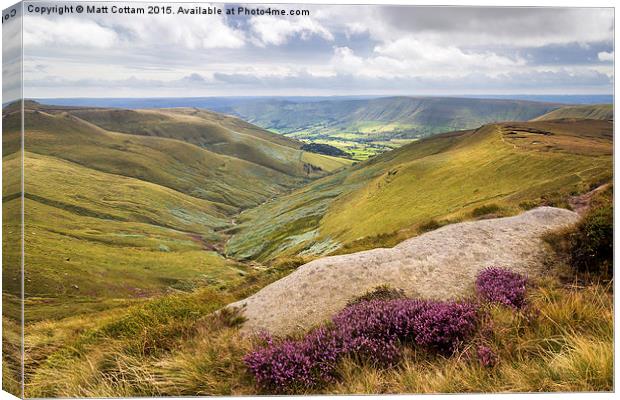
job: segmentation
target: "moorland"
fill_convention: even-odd
[[[193,107],[144,109],[44,105],[34,101],[24,101],[24,138],[21,150],[21,104],[7,105],[3,111],[3,232],[3,264],[4,388],[19,393],[20,279],[19,211],[24,205],[24,303],[25,393],[26,397],[133,396],[281,393],[361,393],[612,390],[613,326],[608,244],[612,208],[613,110],[607,105],[576,106],[512,100],[387,98],[342,100],[337,107],[323,102],[252,102],[221,113]],[[536,232],[521,251],[532,256],[527,269],[512,268],[528,276],[527,307],[519,310],[491,303],[484,306],[484,317],[474,339],[490,349],[499,362],[482,364],[470,356],[471,348],[454,349],[458,356],[408,346],[396,364],[381,365],[352,352],[338,361],[327,381],[281,386],[262,385],[245,361],[256,346],[256,338],[243,333],[244,310],[225,306],[248,298],[287,277],[294,277],[333,256],[364,254],[368,250],[397,248],[398,244],[458,225],[516,217],[540,207],[571,213],[560,229]],[[393,284],[382,289],[360,269],[358,274],[337,276],[340,286],[355,280],[361,300],[414,296]],[[474,292],[472,275],[460,297]],[[583,232],[594,228],[598,242]],[[25,186],[21,197],[21,162]],[[290,340],[301,338],[306,332],[296,332]]]

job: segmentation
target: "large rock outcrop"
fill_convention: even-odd
[[[578,214],[569,210],[549,207],[539,207],[516,216],[452,224],[405,241],[390,249],[381,248],[350,254],[320,258],[302,266],[289,275],[267,286],[252,296],[230,305],[242,308],[246,321],[242,329],[246,332],[265,330],[280,335],[306,329],[327,320],[344,307],[349,300],[383,284],[402,289],[409,296],[438,299],[457,298],[471,293],[477,272],[489,266],[500,266],[529,275],[541,273],[546,247],[541,237],[544,233],[577,222],[579,218]]]

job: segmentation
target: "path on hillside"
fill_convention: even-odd
[[[545,233],[578,221],[579,215],[573,211],[550,207],[540,207],[513,217],[466,222],[449,225],[405,241],[390,249],[376,249],[350,254],[320,258],[304,265],[291,274],[267,286],[252,296],[230,306],[241,307],[247,320],[242,329],[246,332],[265,330],[278,334],[287,334],[314,326],[326,320],[346,306],[348,301],[384,283],[394,288],[403,289],[408,296],[439,299],[455,298],[471,293],[477,272],[489,266],[500,266],[525,274],[535,274],[540,273],[547,248],[540,237]]]

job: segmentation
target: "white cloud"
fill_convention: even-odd
[[[251,17],[250,23],[252,31],[256,37],[258,45],[273,45],[278,46],[287,42],[292,38],[298,35],[303,40],[307,40],[313,36],[317,36],[329,41],[335,40],[332,33],[314,19],[307,17],[287,18],[264,16]]]
[[[516,68],[523,68],[526,64],[524,60],[520,58],[513,59],[490,52],[465,52],[454,46],[439,46],[432,43],[421,41],[413,37],[404,37],[391,42],[376,46],[372,54],[364,58],[357,55],[348,47],[334,47],[334,53],[330,65],[334,72],[378,78],[437,76],[443,74],[454,76],[461,76],[473,72],[485,72],[491,76],[497,75]]]
[[[41,16],[27,16],[24,25],[24,45],[27,47],[40,47],[49,46],[60,47],[64,46],[73,47],[84,47],[101,49],[110,48],[118,43],[119,39],[115,31],[100,25],[93,20],[72,18],[70,17],[63,18],[62,23],[57,20],[48,18]]]
[[[502,78],[514,87],[518,79],[525,79],[521,84],[531,90],[544,87],[544,79],[552,79],[558,88],[562,79],[568,89],[576,82],[590,82],[597,91],[610,91],[613,75],[613,13],[608,9],[486,8],[355,6],[303,6],[311,11],[311,17],[235,16],[162,16],[82,15],[79,20],[68,15],[61,17],[27,15],[24,26],[26,30],[25,78],[34,97],[43,88],[48,96],[57,87],[58,96],[79,91],[79,84],[89,88],[88,94],[112,91],[112,95],[185,95],[191,91],[196,95],[211,95],[213,86],[224,81],[243,83],[243,95],[263,94],[275,87],[289,95],[317,89],[335,91],[340,94],[367,89],[373,93],[407,90],[423,82],[426,90],[453,85],[461,92],[475,92],[486,79],[501,88]],[[469,83],[471,89],[463,90],[461,83]],[[141,83],[130,78],[139,76]],[[107,81],[120,83],[107,86]]]
[[[224,17],[212,16],[207,23],[202,15],[183,16],[183,21],[172,21],[157,15],[145,15],[137,18],[123,17],[115,18],[97,17],[93,19],[65,17],[59,18],[52,18],[36,15],[27,15],[24,24],[24,43],[27,48],[56,48],[58,53],[75,48],[96,49],[124,48],[128,50],[144,49],[151,50],[165,45],[178,47],[191,50],[200,49],[239,48],[245,45],[245,35],[243,31],[235,29],[228,25]]]
[[[609,61],[613,61],[614,59],[614,52],[612,51],[610,52],[600,52],[598,53],[598,57],[599,61],[603,61],[604,62]]]
[[[119,28],[130,32],[128,40],[131,45],[142,45],[141,47],[153,46],[158,47],[164,44],[180,46],[187,49],[234,49],[243,47],[245,43],[245,34],[240,30],[235,29],[227,24],[224,17],[212,16],[206,22],[204,17],[199,15],[182,16],[183,21],[174,21],[156,16],[131,19],[120,20]]]

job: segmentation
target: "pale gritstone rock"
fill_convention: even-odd
[[[478,272],[489,266],[500,266],[523,274],[532,275],[540,273],[547,248],[541,237],[544,233],[578,222],[578,214],[569,210],[550,207],[539,207],[517,216],[452,224],[407,240],[390,249],[375,249],[351,254],[319,258],[300,267],[293,273],[269,285],[250,297],[229,306],[242,307],[243,314],[247,319],[242,328],[245,333],[264,330],[281,335],[309,328],[325,321],[347,305],[348,301],[380,285],[403,289],[408,296],[435,299],[457,298],[472,293],[474,280]]]

